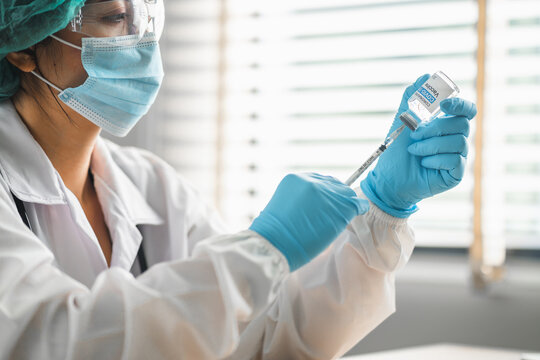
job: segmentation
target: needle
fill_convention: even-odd
[[[406,125],[401,125],[400,127],[390,134],[374,153],[348,178],[348,180],[344,183],[349,186],[353,184],[375,161],[394,141],[401,133],[404,129]]]

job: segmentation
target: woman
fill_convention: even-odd
[[[283,180],[266,208],[246,231],[229,235],[215,213],[201,202],[194,190],[169,166],[147,151],[120,147],[98,137],[101,129],[123,137],[146,112],[156,96],[163,75],[158,43],[162,20],[159,1],[138,0],[120,1],[34,1],[4,1],[1,9],[0,42],[0,303],[0,358],[32,359],[81,358],[106,359],[164,359],[335,358],[344,353],[394,311],[394,272],[406,263],[413,248],[413,235],[405,219],[417,209],[416,202],[456,186],[464,174],[469,121],[475,114],[474,104],[458,98],[441,105],[447,114],[413,133],[405,132],[384,155],[356,192],[335,179],[315,174],[289,175]],[[406,90],[398,114],[407,109],[407,99],[426,79],[425,75]]]

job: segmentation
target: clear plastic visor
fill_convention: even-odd
[[[79,11],[78,15],[71,21],[71,31],[79,33],[89,37],[104,38],[126,36],[134,44],[140,41],[145,34],[153,32],[159,40],[163,30],[164,20],[164,8],[162,0],[107,0],[103,1],[95,0],[88,0],[85,4]]]

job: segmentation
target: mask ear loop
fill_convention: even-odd
[[[58,37],[54,35],[50,35],[50,37],[60,42],[65,45],[69,46],[78,50],[82,51],[82,47],[80,47],[69,42]]]
[[[35,71],[31,71],[31,73],[35,76],[54,89],[61,93],[64,91],[58,87],[48,80],[36,72]],[[82,48],[76,45],[70,43],[54,35],[50,35],[50,37],[62,43],[63,44],[79,50],[82,51]]]
[[[46,79],[42,76],[37,73],[38,72],[32,71],[31,72],[32,74],[41,80],[48,85],[56,90],[60,93],[64,91]]]

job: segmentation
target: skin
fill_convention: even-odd
[[[101,129],[60,101],[57,96],[58,92],[32,75],[30,71],[34,70],[61,89],[79,86],[87,79],[87,74],[82,64],[80,50],[65,45],[55,40],[49,39],[24,51],[11,53],[7,56],[8,60],[22,71],[20,90],[11,99],[18,113],[35,139],[40,145],[63,180],[66,186],[77,198],[98,240],[108,265],[110,266],[112,249],[111,237],[100,205],[90,172],[91,156]],[[54,35],[80,47],[82,35],[65,29]]]

